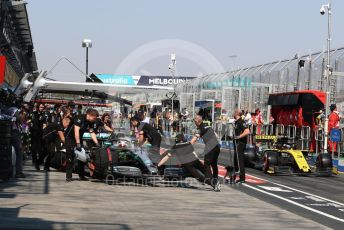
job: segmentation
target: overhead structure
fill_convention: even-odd
[[[161,86],[151,86],[131,85],[111,84],[107,84],[99,82],[69,82],[49,80],[47,78],[47,71],[42,71],[39,75],[34,82],[30,81],[30,75],[28,74],[22,79],[20,84],[16,92],[18,94],[23,95],[24,101],[29,102],[40,92],[53,93],[58,93],[71,94],[76,93],[81,95],[94,96],[103,99],[107,99],[121,103],[126,104],[132,104],[129,100],[122,98],[123,94],[129,95],[133,95],[148,92],[146,93],[150,93],[160,91],[165,92],[173,90],[173,87]]]
[[[6,58],[6,62],[5,83],[10,86],[14,87],[26,73],[31,73],[37,70],[37,65],[32,38],[29,20],[26,6],[27,2],[19,0],[14,1],[6,0],[2,0],[0,6],[0,55],[5,56]]]

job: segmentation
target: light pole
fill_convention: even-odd
[[[297,77],[296,84],[295,83],[294,91],[302,90],[301,89],[300,75],[300,71],[303,67],[304,69],[305,61],[306,60],[302,60],[302,59],[298,61],[297,73]]]
[[[326,99],[325,108],[325,119],[324,130],[325,134],[324,143],[324,152],[328,154],[328,137],[329,135],[328,130],[328,126],[329,118],[328,120],[329,112],[329,106],[330,100],[329,96],[330,94],[329,79],[331,74],[330,63],[330,57],[331,27],[331,16],[332,14],[331,3],[327,3],[329,4],[323,5],[321,6],[320,10],[320,14],[323,15],[325,14],[327,9],[328,20],[327,31],[328,29],[327,40],[327,61],[326,68],[324,72],[325,84]]]
[[[174,82],[175,78],[176,62],[176,54],[172,53],[171,56],[171,62],[169,66],[169,70],[170,70],[172,75],[172,79],[173,93],[171,98],[172,110],[172,117],[174,120],[174,104],[175,90],[175,86]]]
[[[238,57],[236,54],[234,54],[227,57],[230,58],[232,61],[231,65],[232,64],[231,72],[232,70],[233,72],[235,68],[235,64],[234,59]]]
[[[89,39],[84,39],[82,42],[82,47],[86,48],[86,82],[88,78],[89,77],[88,72],[88,48],[92,48],[92,41]]]

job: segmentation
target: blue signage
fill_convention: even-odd
[[[120,75],[102,74],[98,74],[96,75],[104,84],[108,84],[125,85],[136,85],[134,77],[131,75]]]
[[[341,141],[341,131],[338,129],[332,129],[330,133],[330,140],[333,142],[337,142],[337,143]]]
[[[122,75],[102,74],[98,74],[96,75],[104,84],[123,85],[129,85],[134,86],[138,85],[147,86],[171,86],[175,84],[187,83],[188,82],[195,78],[196,77],[183,77],[175,76],[177,77],[165,76],[144,76],[126,75]]]

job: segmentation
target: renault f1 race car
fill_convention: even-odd
[[[273,174],[285,174],[308,175],[312,174],[316,176],[332,176],[332,158],[330,154],[326,153],[321,153],[315,156],[307,151],[298,150],[296,144],[289,142],[287,138],[278,138],[272,135],[257,135],[255,140],[261,144],[253,151],[247,152],[245,156],[248,164],[257,169],[262,169],[264,173]]]

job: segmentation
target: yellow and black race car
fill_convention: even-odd
[[[321,176],[332,176],[332,159],[330,154],[326,153],[322,153],[314,156],[306,151],[298,150],[296,144],[292,143],[286,138],[280,138],[270,135],[256,135],[256,151],[246,154],[246,162],[255,168],[262,169],[264,173],[273,174],[292,174],[305,175],[309,174]]]

